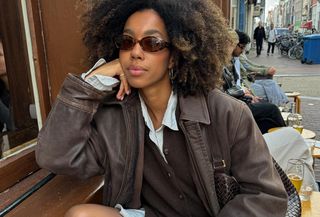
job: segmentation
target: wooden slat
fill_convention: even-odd
[[[38,165],[36,164],[34,151],[34,147],[32,147],[25,150],[18,154],[14,155],[13,156],[3,160],[0,160],[0,192],[1,192],[12,186],[24,178],[29,174],[39,169]]]
[[[88,180],[81,180],[77,179],[67,176],[57,176],[48,183],[33,194],[26,200],[14,209],[7,214],[6,217],[14,217],[37,216],[55,217],[59,216],[63,216],[68,209],[77,204],[88,203],[102,203],[103,176],[94,177]]]
[[[5,191],[1,193],[0,194],[0,210],[2,210],[9,206],[11,204],[18,198],[23,194],[29,190],[33,186],[37,183],[44,178],[50,174],[47,170],[41,169],[24,179]]]

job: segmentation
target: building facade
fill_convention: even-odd
[[[272,22],[279,27],[288,27],[293,28],[294,31],[304,32],[309,31],[313,28],[319,31],[320,27],[320,0],[279,0],[277,5],[273,10],[268,12],[268,16],[267,21],[268,24]]]

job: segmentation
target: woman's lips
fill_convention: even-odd
[[[137,66],[130,66],[128,69],[129,73],[133,76],[139,76],[145,72],[145,69],[141,67]]]

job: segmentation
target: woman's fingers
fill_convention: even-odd
[[[123,99],[125,95],[125,94],[129,95],[131,91],[130,88],[130,87],[124,73],[123,73],[119,75],[120,81],[120,85],[119,90],[117,94],[117,99],[122,100],[123,100]]]
[[[118,100],[123,100],[125,92],[124,87],[124,85],[121,81],[120,85],[119,90],[116,97],[117,97]]]
[[[129,95],[131,91],[127,80],[125,74],[122,69],[119,59],[116,59],[112,61],[104,64],[94,70],[88,75],[87,75],[85,79],[87,79],[92,76],[95,75],[102,75],[110,77],[115,77],[119,79],[120,81],[120,85],[119,90],[116,96],[118,100],[123,100],[125,94]]]
[[[255,103],[259,102],[262,98],[255,96],[253,96],[252,101]]]

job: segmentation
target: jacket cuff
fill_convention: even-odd
[[[91,113],[95,113],[101,101],[108,95],[115,94],[115,91],[102,91],[98,90],[86,82],[79,76],[71,74],[68,74],[62,85],[60,92],[57,97],[59,101],[73,107],[83,111]]]

